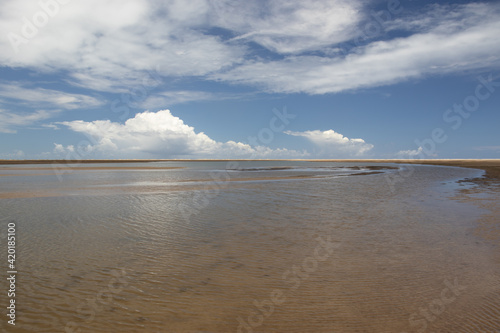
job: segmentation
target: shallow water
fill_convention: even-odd
[[[479,170],[429,166],[395,166],[401,169],[377,170],[378,174],[366,174],[369,164],[259,161],[230,164],[226,162],[169,162],[128,165],[136,170],[59,170],[59,175],[47,170],[0,170],[0,184],[2,228],[12,221],[17,225],[18,281],[16,332],[213,332],[495,332],[500,330],[500,260],[497,244],[475,234],[477,222],[487,211],[465,201],[451,199],[459,190],[456,180],[479,175]],[[398,173],[404,176],[392,187],[388,179]],[[183,169],[141,169],[140,166],[179,167]],[[6,238],[2,229],[2,245]],[[5,318],[0,327],[7,327]]]

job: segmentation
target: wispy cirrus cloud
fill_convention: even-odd
[[[321,94],[332,93],[391,84],[432,75],[441,75],[475,69],[496,68],[500,67],[500,45],[495,39],[500,33],[500,5],[482,3],[454,7],[451,12],[441,11],[439,6],[434,6],[432,10],[438,10],[440,19],[424,23],[415,22],[407,27],[417,29],[405,37],[375,41],[353,49],[348,55],[329,57],[325,56],[295,55],[286,57],[281,60],[251,60],[242,65],[225,72],[216,73],[212,75],[215,80],[239,84],[254,85],[269,92]]]
[[[25,44],[19,45],[23,52],[15,53],[10,40],[4,35],[0,40],[0,65],[8,67],[23,68],[61,74],[69,84],[101,92],[123,92],[140,83],[140,78],[154,67],[158,68],[158,74],[167,82],[187,78],[203,81],[215,80],[226,83],[257,87],[263,92],[325,94],[388,85],[412,79],[489,68],[500,68],[500,45],[496,41],[500,31],[500,6],[495,3],[475,3],[463,5],[434,5],[415,13],[407,13],[392,17],[378,28],[384,31],[375,39],[341,52],[343,43],[350,43],[362,36],[367,22],[375,22],[368,2],[360,0],[308,1],[229,1],[197,0],[193,2],[144,0],[105,1],[89,0],[69,3],[60,7],[56,15]],[[6,0],[2,5],[0,30],[22,35],[23,17],[32,17],[41,7],[32,1]],[[270,51],[266,57],[260,57],[255,43]],[[199,92],[194,91],[189,96],[199,99]],[[214,28],[223,28],[224,32],[215,32]],[[118,7],[121,15],[114,15]]]
[[[27,68],[51,72],[69,70],[68,82],[91,89],[104,89],[118,91],[124,87],[137,84],[137,78],[153,64],[159,68],[162,76],[198,76],[219,70],[238,61],[244,53],[240,46],[230,46],[223,43],[219,37],[204,33],[200,28],[208,26],[209,4],[204,0],[198,0],[187,3],[181,1],[115,0],[106,1],[90,0],[88,1],[73,1],[60,7],[56,15],[32,38],[28,38],[26,43],[17,46],[20,52],[16,52],[12,42],[4,34],[0,40],[0,62],[3,66]],[[37,2],[30,1],[8,0],[2,4],[2,12],[0,22],[0,30],[22,37],[23,17],[32,17],[34,13],[42,10]]]
[[[243,94],[236,95],[236,94],[221,93],[207,92],[203,91],[177,90],[175,91],[167,91],[157,92],[146,98],[143,102],[139,103],[139,107],[146,109],[157,109],[163,107],[195,101],[199,102],[202,101],[208,101],[221,100],[234,99],[244,97]]]
[[[262,2],[238,0],[226,0],[224,1],[210,1],[212,13],[211,20],[212,24],[229,30],[238,35],[231,40],[245,42],[251,41],[257,43],[270,50],[281,54],[298,53],[309,50],[315,50],[333,44],[343,42],[356,36],[359,32],[358,25],[363,20],[362,2],[356,0],[352,1],[344,0],[323,1],[319,0],[307,1],[294,0],[290,1],[279,0],[268,2]]]
[[[54,111],[40,110],[30,113],[15,113],[9,112],[5,110],[0,109],[0,133],[10,133],[12,134],[17,133],[17,128],[28,126],[41,121],[49,119],[55,115],[59,111]]]
[[[17,129],[39,123],[59,115],[62,111],[86,108],[94,108],[105,104],[101,99],[86,95],[62,92],[57,90],[34,87],[18,82],[11,82],[9,83],[0,83],[0,103],[3,107],[0,111],[0,132],[5,133],[17,133]],[[27,111],[19,111],[19,108]]]
[[[126,94],[142,87],[144,79],[154,67],[156,83],[134,107],[158,109],[181,103],[232,98],[224,91],[230,91],[233,85],[240,85],[251,92],[296,94],[331,94],[370,88],[439,75],[445,75],[500,68],[500,4],[493,2],[478,2],[462,5],[434,4],[416,12],[409,11],[393,16],[379,27],[383,31],[374,38],[357,43],[367,22],[377,22],[372,16],[373,3],[365,0],[299,1],[194,0],[189,2],[178,0],[167,1],[147,0],[72,1],[60,6],[48,24],[38,28],[36,34],[17,46],[20,52],[16,52],[8,36],[12,33],[23,36],[24,17],[31,21],[34,14],[42,10],[38,1],[20,0],[3,0],[0,15],[0,30],[5,32],[0,38],[0,68],[22,69],[42,77],[46,74],[71,86],[71,92],[59,90],[40,81],[35,85],[22,82],[0,82],[0,131],[8,132],[49,119],[62,110],[75,110],[104,106],[107,93]],[[164,154],[191,154],[197,151],[195,142],[202,142],[200,153],[205,155],[220,144],[229,152],[231,146],[236,154],[264,148],[209,142],[197,133],[188,135],[183,149],[162,150],[162,137],[152,138],[149,146],[147,137],[132,126],[138,119],[125,124],[109,123],[124,137],[130,137],[129,146]],[[104,129],[107,124],[98,121],[65,123],[72,130],[88,133],[93,127]],[[101,132],[99,150],[111,141],[121,152],[127,145],[119,138]],[[363,154],[371,149],[368,143],[351,142],[350,146],[337,144],[337,148],[352,147],[345,154]],[[205,91],[201,88],[216,81],[219,92]],[[305,137],[314,142],[313,135],[336,137],[330,133],[309,133]],[[13,112],[12,105],[32,111]],[[109,98],[130,106],[116,95]],[[168,134],[150,127],[154,133]],[[352,47],[342,50],[345,42]]]
[[[47,108],[73,109],[95,107],[103,105],[104,102],[94,97],[85,95],[62,92],[57,90],[34,87],[35,88],[28,87],[18,82],[11,82],[7,83],[0,83],[0,101],[9,102],[15,102],[36,108],[44,107]]]

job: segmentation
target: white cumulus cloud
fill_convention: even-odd
[[[320,148],[319,155],[327,155],[332,158],[336,158],[348,156],[359,156],[363,155],[374,147],[372,144],[367,143],[362,139],[358,138],[350,139],[330,129],[325,131],[315,130],[301,132],[289,131],[283,133],[294,136],[304,137],[312,142]]]
[[[13,152],[0,154],[0,159],[21,159],[25,158],[25,153],[21,150],[14,150]]]
[[[422,147],[418,147],[418,149],[412,150],[402,150],[396,153],[396,156],[400,158],[416,158],[417,156],[421,157],[423,153],[423,149]]]
[[[217,142],[202,132],[196,132],[194,128],[188,125],[181,119],[171,114],[168,109],[156,112],[147,111],[136,114],[134,118],[128,119],[124,124],[103,120],[88,122],[80,120],[59,123],[77,132],[84,133],[87,137],[89,144],[85,146],[85,152],[105,157],[162,158],[185,158],[189,157],[210,158],[280,158],[305,156],[306,153],[284,148],[274,149],[263,146],[251,146],[247,144],[233,141]],[[55,152],[67,152],[68,148],[56,143]]]

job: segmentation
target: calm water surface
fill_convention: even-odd
[[[257,162],[172,162],[131,164],[75,165],[71,168],[51,170],[51,166],[0,166],[0,199],[2,244],[5,244],[7,223],[15,221],[17,228],[18,303],[16,328],[8,327],[4,317],[0,328],[14,332],[433,332],[500,332],[500,257],[497,244],[476,236],[476,222],[485,211],[470,203],[451,199],[460,187],[456,180],[480,175],[482,171],[448,167],[389,165],[400,169],[371,170],[368,163]],[[405,176],[392,188],[387,180],[397,172]],[[78,169],[104,166],[109,169]],[[159,169],[140,169],[145,166]]]

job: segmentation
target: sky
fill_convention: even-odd
[[[239,158],[244,159],[389,158],[500,158],[500,1],[346,0],[254,0],[0,0],[0,159],[70,159],[133,158],[174,159]]]

